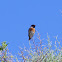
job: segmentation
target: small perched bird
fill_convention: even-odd
[[[35,32],[35,25],[31,25],[31,26],[28,31],[29,40],[32,38]]]

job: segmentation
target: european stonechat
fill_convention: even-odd
[[[28,31],[29,40],[32,38],[35,32],[35,25],[31,25],[31,26]]]

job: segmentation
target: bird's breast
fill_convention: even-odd
[[[29,31],[33,31],[35,34],[35,28],[30,28]]]

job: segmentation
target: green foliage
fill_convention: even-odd
[[[2,45],[0,47],[0,61],[3,62],[12,62],[13,60],[12,61],[13,55],[9,53],[7,46],[8,46],[8,42],[7,44],[5,40],[3,43],[2,41]]]
[[[7,47],[8,43],[6,45],[6,41],[4,42],[2,42],[2,46],[0,46],[0,52],[2,49],[2,51]]]

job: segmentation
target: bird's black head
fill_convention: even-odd
[[[35,25],[31,25],[31,27],[35,28]]]

